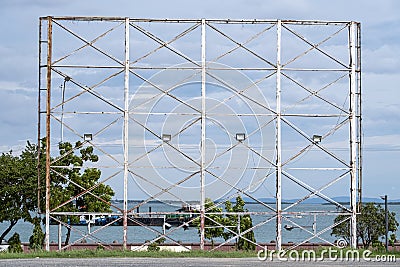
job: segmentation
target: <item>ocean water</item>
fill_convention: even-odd
[[[315,225],[315,230],[321,238],[311,238],[309,242],[323,242],[328,241],[333,242],[336,238],[331,235],[331,226],[336,215],[324,215],[320,214],[316,216],[294,215],[288,214],[281,224],[295,227],[289,231],[283,227],[282,232],[282,243],[291,242],[297,243],[312,237],[313,225]],[[85,242],[90,243],[95,243],[99,242],[106,243],[122,243],[123,235],[123,230],[121,226],[111,226],[107,227],[95,226],[91,226],[89,230],[87,226],[76,226],[71,233],[71,242],[78,239],[91,232],[93,236],[85,238]],[[254,231],[257,242],[262,243],[269,242],[275,239],[275,219],[271,219],[271,215],[263,214],[251,214],[253,226],[257,225]],[[162,227],[155,226],[147,227],[129,226],[127,234],[128,243],[141,243],[154,238],[161,234],[163,231]],[[166,231],[168,237],[166,242],[199,243],[199,236],[197,228],[191,226],[186,231],[182,228],[173,227]],[[291,208],[289,212],[307,212],[314,211],[318,212],[327,211],[333,212],[336,211],[336,207],[332,205],[310,204],[304,204]],[[5,239],[8,240],[14,232],[19,232],[22,242],[28,242],[33,229],[32,225],[21,220],[8,235]],[[153,212],[164,212],[173,211],[180,207],[157,202],[144,204],[139,211],[143,212],[147,212],[150,206]],[[260,204],[248,204],[244,205],[250,212],[266,212],[270,210]],[[58,225],[50,225],[50,242],[58,243]],[[396,213],[396,218],[400,223],[400,205],[389,205],[389,210]],[[65,240],[67,229],[62,226],[61,231],[63,241]],[[4,231],[8,224],[3,222],[0,226],[0,231]],[[297,228],[296,224],[306,228],[306,230]],[[225,241],[222,239],[216,239],[215,242]],[[400,229],[395,235],[400,236]],[[136,203],[128,203],[133,207]],[[288,205],[283,205],[284,209]]]

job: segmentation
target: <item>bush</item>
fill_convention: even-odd
[[[159,245],[165,242],[165,238],[161,237],[163,238],[159,238],[155,241],[148,245],[147,251],[159,251],[160,249]]]
[[[9,239],[8,244],[9,242],[8,252],[13,253],[22,253],[23,251],[21,244],[20,237],[18,233],[14,233],[12,237]]]

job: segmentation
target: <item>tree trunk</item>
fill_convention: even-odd
[[[10,222],[10,226],[1,234],[0,239],[0,245],[1,245],[3,240],[16,224],[17,224],[18,220],[11,220]]]

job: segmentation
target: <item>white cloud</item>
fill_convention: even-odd
[[[394,148],[400,148],[400,144],[398,140],[400,139],[400,134],[393,134],[391,135],[387,135],[371,136],[365,137],[363,141],[364,143],[365,148],[368,149],[374,147],[382,147],[382,149],[389,148],[387,149]]]
[[[2,43],[0,47],[0,105],[2,109],[0,116],[1,131],[0,135],[1,149],[5,151],[23,144],[18,140],[36,139],[37,106],[37,82],[38,20],[39,16],[53,15],[90,16],[123,16],[146,18],[236,18],[288,19],[353,20],[362,22],[363,104],[365,137],[364,141],[366,148],[383,146],[388,147],[394,146],[399,138],[400,111],[398,86],[400,82],[399,73],[400,61],[397,56],[400,51],[399,28],[400,14],[400,2],[395,0],[378,2],[357,0],[353,1],[341,0],[328,2],[307,0],[295,1],[286,0],[282,1],[263,0],[251,1],[180,1],[176,0],[166,1],[151,0],[139,3],[120,0],[110,1],[55,1],[45,0],[37,1],[19,0],[3,2],[0,12],[0,20],[5,27],[0,28]],[[380,169],[383,156],[369,161],[367,154],[368,170]],[[176,43],[177,47],[182,48],[187,53],[194,53],[198,47],[191,49],[190,45]],[[397,173],[396,166],[386,166],[386,175],[394,177]],[[312,81],[312,85],[318,89],[318,81]],[[109,83],[103,89],[114,88]],[[85,103],[85,107],[90,107],[90,103]],[[367,173],[366,179],[371,179]]]
[[[368,48],[368,46],[362,51],[364,61],[363,62],[364,67],[365,65],[364,71],[370,73],[385,73],[383,74],[397,73],[397,75],[400,71],[400,59],[398,56],[400,53],[400,45],[391,43],[392,44],[383,44],[382,46],[375,48]]]

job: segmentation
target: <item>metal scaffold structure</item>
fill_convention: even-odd
[[[107,236],[120,242],[125,249],[141,249],[163,237],[168,243],[188,249],[195,235],[201,249],[207,249],[206,232],[210,227],[221,228],[230,236],[226,239],[220,239],[214,250],[241,238],[261,248],[273,238],[277,250],[292,249],[310,241],[322,242],[335,245],[330,236],[331,229],[341,223],[349,223],[351,236],[349,246],[357,247],[356,223],[361,197],[362,152],[361,99],[361,42],[360,23],[351,21],[246,20],[218,19],[145,19],[110,17],[40,17],[39,25],[38,144],[43,140],[38,175],[39,193],[46,202],[41,208],[46,224],[45,249],[58,240],[58,249],[63,250],[84,240],[106,246],[111,242]],[[65,169],[78,169],[81,175],[94,168],[101,171],[101,178],[94,186],[78,182],[65,174]],[[92,146],[98,161],[67,165],[63,163],[66,156]],[[251,216],[253,226],[244,231],[216,220],[216,216]],[[79,210],[79,201],[88,196],[109,206],[110,212]],[[61,202],[54,198],[54,181],[59,181],[58,187],[71,186],[76,194]],[[233,201],[239,196],[251,203],[244,211],[226,211],[223,207],[225,201]],[[115,199],[109,201],[95,190],[106,185],[115,192]],[[62,229],[71,229],[71,243],[63,245],[61,241]],[[59,152],[59,143],[79,143],[65,154]],[[302,238],[292,243],[294,227],[302,231]],[[87,223],[71,223],[71,218],[83,218]],[[255,240],[248,239],[245,233],[255,233]],[[173,228],[166,227],[168,220],[176,223]],[[337,215],[345,215],[341,221],[333,221]],[[314,201],[325,205],[309,205]]]

